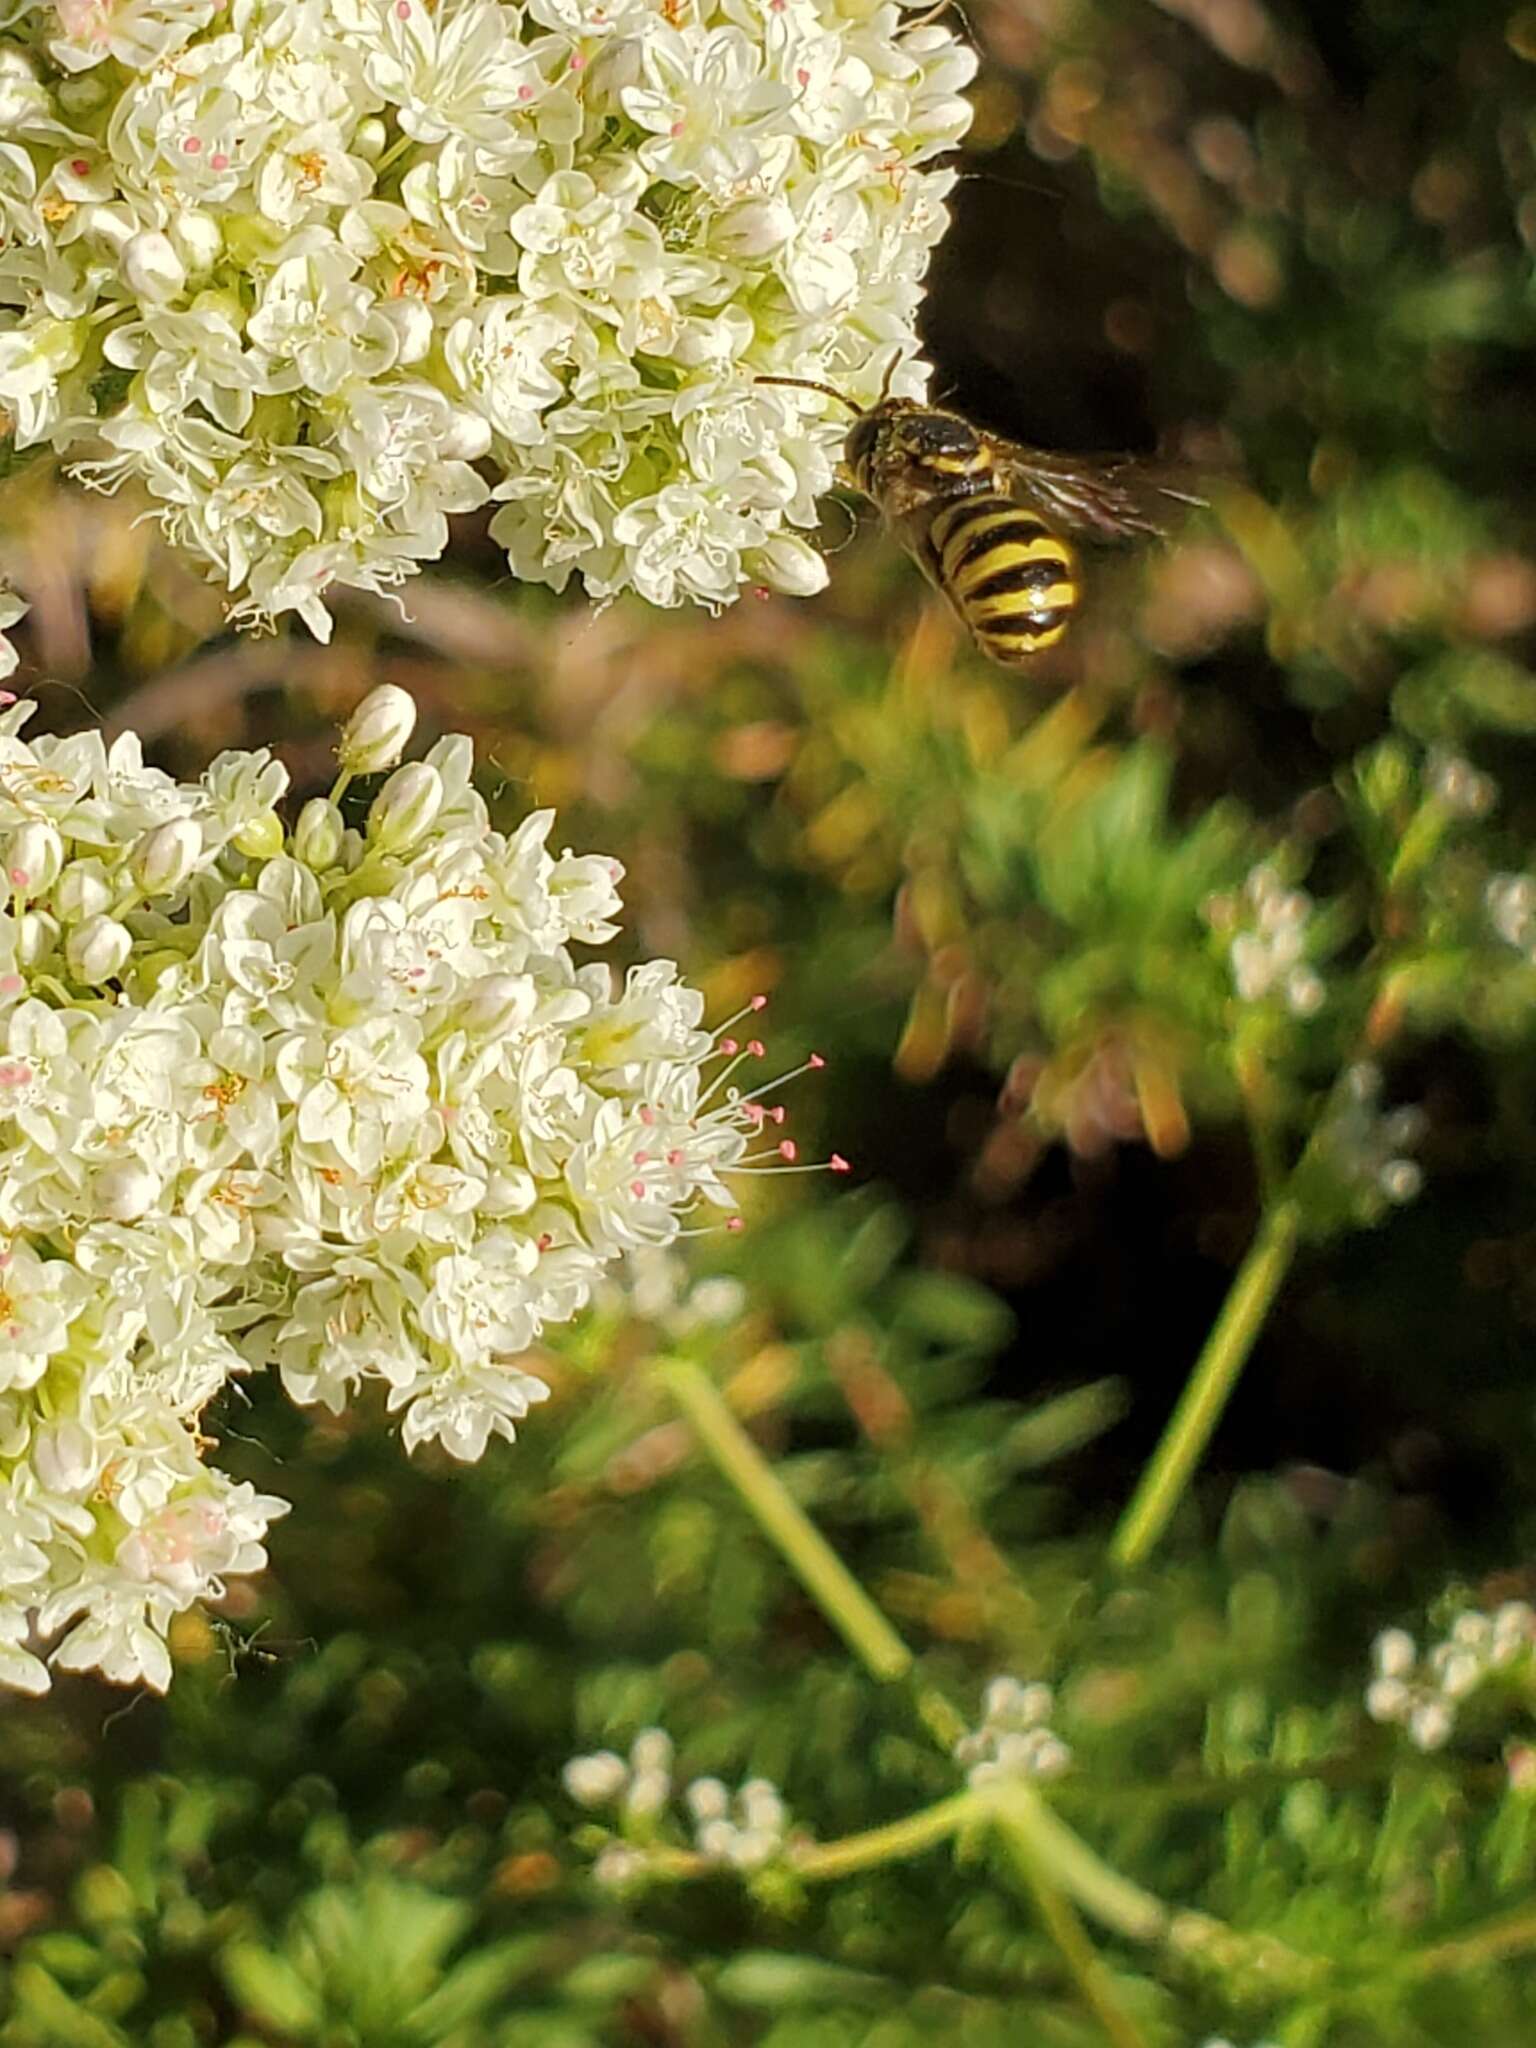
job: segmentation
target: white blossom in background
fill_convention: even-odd
[[[1317,1014],[1326,1000],[1326,984],[1308,957],[1313,941],[1312,922],[1315,906],[1308,891],[1288,886],[1270,863],[1262,862],[1249,871],[1240,893],[1213,898],[1205,907],[1206,922],[1226,941],[1234,992],[1243,1003],[1257,1003],[1277,995],[1291,1014],[1301,1019]]]
[[[1061,1776],[1072,1764],[1070,1747],[1048,1726],[1055,1706],[1053,1688],[1039,1681],[1024,1683],[1007,1674],[994,1678],[985,1689],[981,1724],[955,1744],[954,1759],[966,1767],[968,1782],[976,1789],[1012,1778],[1048,1780]]]
[[[663,1729],[647,1728],[636,1736],[627,1759],[610,1749],[575,1757],[564,1766],[563,1781],[569,1796],[585,1809],[610,1811],[638,1839],[607,1840],[594,1862],[594,1877],[605,1886],[621,1887],[641,1877],[658,1854],[665,1858],[671,1847],[660,1831],[674,1819],[671,1809],[675,1792],[673,1744]],[[703,1776],[680,1787],[681,1804],[691,1829],[693,1853],[705,1862],[746,1874],[761,1869],[785,1853],[789,1837],[789,1818],[780,1790],[765,1778],[747,1779],[734,1793],[719,1779]]]
[[[616,934],[618,863],[548,850],[549,812],[497,833],[470,782],[471,743],[452,736],[387,777],[358,831],[326,799],[308,803],[288,830],[276,811],[288,778],[266,752],[223,754],[195,784],[146,767],[134,737],[23,738],[29,703],[0,714],[0,1315],[0,1682],[39,1692],[50,1682],[36,1639],[54,1636],[53,1664],[165,1686],[169,1618],[264,1561],[264,1531],[287,1503],[229,1480],[202,1457],[218,1425],[205,1411],[234,1377],[273,1365],[295,1401],[340,1411],[366,1381],[379,1383],[408,1450],[426,1442],[473,1461],[547,1393],[526,1362],[542,1332],[571,1318],[624,1256],[670,1244],[693,1205],[732,1206],[725,1181],[756,1137],[762,1162],[780,1171],[794,1144],[766,1133],[761,1093],[732,1086],[734,1067],[763,1049],[701,1030],[702,1000],[662,961],[614,974],[572,956]],[[415,716],[409,697],[386,687],[365,700],[341,740],[344,775],[397,762]],[[100,16],[128,36],[160,16]]]
[[[230,589],[237,621],[261,625],[294,610],[324,639],[334,587],[389,591],[444,549],[448,516],[496,500],[493,529],[518,577],[562,588],[577,573],[595,599],[633,588],[658,605],[728,603],[746,580],[802,593],[821,587],[825,566],[806,540],[847,424],[833,407],[754,383],[764,372],[817,376],[868,400],[894,356],[911,353],[919,287],[954,174],[931,166],[965,131],[974,55],[945,26],[877,0],[113,0],[62,0],[21,10],[0,37],[0,395],[20,447],[47,443],[102,489],[133,479],[158,502],[165,531]],[[922,376],[908,363],[895,388],[918,392]]]
[[[1374,1721],[1402,1726],[1416,1747],[1426,1752],[1441,1748],[1452,1738],[1463,1703],[1496,1678],[1515,1688],[1528,1707],[1536,1703],[1536,1611],[1526,1601],[1510,1600],[1490,1614],[1470,1608],[1453,1616],[1444,1636],[1421,1657],[1414,1637],[1401,1627],[1380,1631],[1372,1646],[1373,1676],[1365,1692],[1366,1711]]]
[[[1423,1168],[1408,1154],[1423,1141],[1429,1123],[1423,1110],[1414,1104],[1383,1110],[1380,1101],[1384,1080],[1380,1069],[1373,1061],[1359,1061],[1344,1070],[1312,1142],[1317,1154],[1351,1196],[1361,1221],[1375,1221],[1391,1207],[1409,1204],[1423,1189]]]

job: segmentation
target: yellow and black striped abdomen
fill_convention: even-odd
[[[934,575],[983,651],[997,662],[1018,665],[1061,639],[1081,596],[1076,557],[1067,545],[1022,506],[1002,496],[986,494],[956,501],[935,513],[928,536]]]

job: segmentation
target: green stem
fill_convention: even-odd
[[[1298,1242],[1299,1213],[1293,1202],[1281,1201],[1268,1211],[1238,1273],[1175,1410],[1110,1543],[1110,1560],[1124,1568],[1142,1563],[1158,1542],[1188,1485],[1291,1264]]]
[[[781,1482],[706,1374],[690,1362],[672,1361],[660,1366],[661,1376],[701,1442],[825,1614],[872,1675],[884,1683],[907,1677],[913,1665],[911,1652]]]
[[[982,1809],[976,1794],[965,1791],[884,1826],[805,1849],[794,1858],[795,1873],[810,1883],[828,1881],[919,1853],[952,1836],[981,1816]]]
[[[1423,1950],[1408,1962],[1408,1974],[1415,1978],[1454,1973],[1500,1960],[1536,1948],[1536,1912],[1526,1906],[1488,1921],[1462,1935]]]
[[[1078,1987],[1084,2001],[1115,2048],[1149,2048],[1145,2036],[1116,1999],[1107,1972],[1069,1900],[1049,1879],[1024,1834],[1006,1827],[1002,1830],[1005,1842],[1045,1924]]]
[[[986,1792],[987,1808],[1015,1845],[1049,1881],[1096,1921],[1131,1941],[1142,1943],[1159,1940],[1170,1926],[1171,1914],[1161,1901],[1104,1862],[1053,1810],[1029,1783],[1011,1779]]]

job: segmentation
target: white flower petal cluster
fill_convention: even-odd
[[[820,557],[798,536],[829,483],[844,424],[753,380],[762,373],[814,374],[868,398],[893,355],[910,350],[919,286],[954,174],[931,166],[964,133],[974,57],[948,30],[887,0],[221,0],[60,0],[22,10],[0,36],[0,306],[0,400],[21,446],[49,443],[104,489],[132,476],[158,500],[166,533],[206,561],[248,624],[296,611],[324,639],[332,588],[392,589],[444,548],[448,516],[497,499],[494,529],[517,576],[562,588],[575,573],[597,599],[631,588],[658,605],[729,602],[746,579],[804,593],[825,580]]]
[[[1055,1704],[1053,1689],[1041,1681],[1022,1682],[1005,1673],[993,1679],[984,1691],[982,1723],[955,1744],[954,1758],[967,1767],[967,1781],[977,1789],[1013,1778],[1049,1780],[1060,1776],[1072,1766],[1072,1749],[1048,1726]]]
[[[615,1811],[632,1839],[607,1839],[594,1863],[594,1878],[605,1886],[621,1888],[642,1879],[659,1857],[664,1861],[673,1846],[665,1835],[675,1831],[676,1817],[670,1812],[676,1793],[673,1744],[664,1729],[647,1727],[636,1736],[627,1759],[611,1749],[577,1756],[566,1763],[562,1775],[567,1793],[583,1808]],[[703,1776],[679,1788],[691,1829],[694,1854],[705,1862],[743,1873],[755,1872],[784,1854],[789,1840],[789,1817],[779,1789],[765,1777],[745,1780],[734,1795],[720,1779]]]
[[[468,1461],[514,1429],[546,1389],[522,1362],[543,1331],[576,1315],[605,1271],[638,1249],[668,1244],[697,1198],[716,1205],[762,1114],[753,1101],[700,1075],[716,1044],[700,1027],[702,1001],[665,961],[634,968],[618,987],[608,968],[571,957],[616,933],[618,863],[547,850],[548,811],[500,834],[471,785],[471,743],[453,736],[385,780],[360,829],[346,827],[334,801],[314,800],[287,831],[276,810],[288,778],[265,752],[223,755],[191,785],[147,767],[133,737],[22,738],[26,703],[0,715],[0,844],[6,883],[0,920],[0,1682],[42,1691],[49,1673],[26,1639],[62,1631],[52,1662],[164,1687],[170,1616],[264,1561],[263,1532],[287,1505],[206,1465],[200,1418],[233,1376],[275,1364],[291,1397],[339,1411],[366,1381],[380,1382],[408,1450],[429,1441]],[[378,768],[397,758],[411,727],[410,699],[387,688],[365,701],[342,740],[343,764]]]
[[[1509,1600],[1490,1613],[1468,1608],[1454,1615],[1442,1639],[1421,1658],[1415,1638],[1401,1627],[1380,1631],[1371,1646],[1374,1675],[1365,1692],[1366,1711],[1374,1721],[1403,1726],[1416,1747],[1425,1752],[1441,1749],[1451,1738],[1464,1703],[1491,1681],[1500,1680],[1529,1707],[1536,1695],[1536,1609],[1523,1600]]]

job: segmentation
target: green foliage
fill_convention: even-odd
[[[1536,2002],[1534,1691],[1524,1664],[1466,1697],[1441,1747],[1366,1714],[1373,1634],[1424,1616],[1453,1575],[1452,1614],[1530,1597],[1536,1017],[1536,424],[1526,367],[1536,331],[1536,16],[1508,5],[1148,8],[1138,0],[995,6],[975,14],[989,63],[930,331],[960,399],[1001,430],[1110,444],[1127,433],[1119,389],[1208,475],[1209,505],[1167,549],[1091,562],[1083,623],[1022,679],[982,665],[878,533],[837,552],[820,607],[744,604],[718,621],[604,613],[488,586],[473,542],[406,624],[358,607],[329,648],[230,649],[212,599],[117,506],[79,500],[38,463],[6,485],[7,564],[36,600],[22,643],[54,723],[76,715],[71,678],[183,770],[223,744],[281,742],[305,791],[326,773],[322,733],[368,681],[407,682],[436,729],[474,728],[509,819],[535,800],[562,806],[562,837],[620,853],[640,951],[676,953],[724,1015],[764,987],[785,1065],[817,1046],[831,1062],[794,1100],[867,1185],[770,1182],[694,1267],[641,1272],[646,1308],[602,1303],[545,1364],[554,1399],[472,1472],[400,1458],[382,1420],[293,1413],[261,1384],[207,1426],[293,1502],[267,1580],[181,1628],[172,1696],[132,1707],[79,1683],[4,1711],[0,2048],[1017,2048],[1525,2046]],[[676,1781],[771,1779],[793,1817],[784,1853],[748,1869],[702,1859],[683,1810],[584,1812],[562,1768],[660,1725],[677,1745]],[[1012,1808],[950,1754],[998,1673],[1048,1682],[1072,1767]],[[708,1456],[676,1396],[678,1365],[703,1370],[777,1490],[777,1534]],[[911,1668],[879,1683],[847,1651],[849,1613],[807,1591],[816,1530],[913,1651]],[[1197,1393],[1147,1457],[1195,1359]]]

